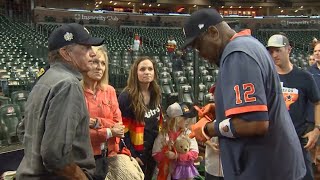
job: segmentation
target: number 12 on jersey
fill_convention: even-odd
[[[253,95],[255,92],[255,88],[254,84],[250,83],[249,83],[242,84],[242,87],[238,86],[240,85],[235,85],[234,88],[236,99],[236,104],[242,104],[243,100],[243,98],[246,103],[254,102],[256,101],[256,97],[253,97]],[[241,88],[243,89],[240,89]]]

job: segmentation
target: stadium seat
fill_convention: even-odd
[[[186,79],[188,79],[188,83],[191,85],[195,84],[194,83],[194,76],[190,76]]]
[[[182,85],[184,86],[180,86],[179,89],[179,102],[187,102],[193,104],[194,100],[194,98],[192,88],[190,85]]]
[[[175,92],[173,88],[173,86],[172,82],[170,78],[163,78],[159,79],[160,83],[161,91],[162,89],[162,94],[170,94]]]
[[[10,104],[11,103],[11,99],[9,97],[1,96],[0,97],[0,106],[7,104]]]
[[[177,92],[179,90],[181,86],[185,85],[189,85],[187,78],[183,76],[179,76],[181,77],[178,77],[175,83],[175,88],[176,86]]]
[[[0,146],[4,146],[8,144],[9,139],[8,130],[7,126],[5,125],[3,121],[0,121]]]
[[[214,103],[214,96],[210,93],[208,93],[204,95],[204,100],[203,104],[205,105],[209,103]]]
[[[164,64],[162,62],[158,62],[157,65],[158,70],[164,67]]]
[[[126,56],[131,56],[130,52],[126,51],[123,51],[123,54],[121,55]]]
[[[206,86],[203,84],[199,84],[199,88],[198,101],[199,105],[202,106],[204,105],[204,95],[206,94],[207,90]]]
[[[25,105],[27,101],[29,93],[29,91],[21,90],[19,91],[15,91],[11,93],[11,99],[13,104],[17,104],[19,107],[22,114],[23,115],[24,115],[25,109]]]
[[[172,79],[172,78],[169,72],[163,71],[165,72],[160,72],[159,74],[159,78],[162,79],[167,78]]]
[[[174,72],[173,73],[173,77],[174,81],[176,81],[178,77],[184,76],[184,72],[182,71],[176,71]]]
[[[213,84],[214,86],[215,82],[213,76],[209,75],[207,75],[203,77],[203,81],[202,81],[204,85],[205,85],[207,89],[210,89]]]
[[[8,143],[11,144],[18,141],[17,132],[16,133],[17,126],[19,122],[21,119],[21,114],[19,106],[14,104],[8,104],[0,107],[0,121],[1,121],[7,126],[8,130],[7,129],[8,135]]]

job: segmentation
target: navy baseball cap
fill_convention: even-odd
[[[71,23],[69,24],[65,24],[55,29],[50,35],[48,41],[48,45],[49,51],[55,50],[74,43],[76,44],[85,45],[98,46],[103,44],[104,40],[103,38],[97,38],[93,37],[90,35],[88,30],[83,26],[79,24],[75,23]]]
[[[219,23],[223,21],[223,19],[221,15],[217,12],[217,10],[210,8],[204,8],[192,13],[188,20],[186,22],[184,26],[184,31],[186,38],[185,42],[182,46],[182,48],[185,48],[193,42],[199,35],[207,30],[210,26],[219,24]]]
[[[166,111],[167,113],[168,117],[173,118],[181,116],[187,118],[192,118],[197,116],[197,112],[193,106],[189,103],[181,102],[183,103],[176,103],[172,104],[168,107]]]

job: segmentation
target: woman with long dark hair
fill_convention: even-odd
[[[131,68],[127,82],[127,85],[118,97],[119,105],[122,115],[122,119],[125,126],[125,143],[130,150],[132,155],[139,163],[145,175],[145,179],[148,180],[152,179],[156,163],[152,156],[152,149],[154,141],[158,134],[161,121],[161,113],[160,109],[161,95],[161,91],[157,81],[158,75],[157,77],[156,64],[150,57],[144,56],[146,57],[141,57],[134,62]]]

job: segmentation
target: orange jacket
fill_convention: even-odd
[[[117,154],[119,150],[119,145],[120,139],[115,137],[110,138],[107,140],[107,128],[111,128],[115,123],[122,121],[121,112],[119,107],[115,90],[112,86],[108,85],[103,88],[98,88],[96,95],[89,89],[84,89],[84,91],[86,102],[90,116],[90,118],[98,118],[99,127],[95,129],[90,129],[90,135],[92,147],[93,147],[94,155],[101,155],[100,144],[107,141],[108,144],[108,156],[113,156]]]

